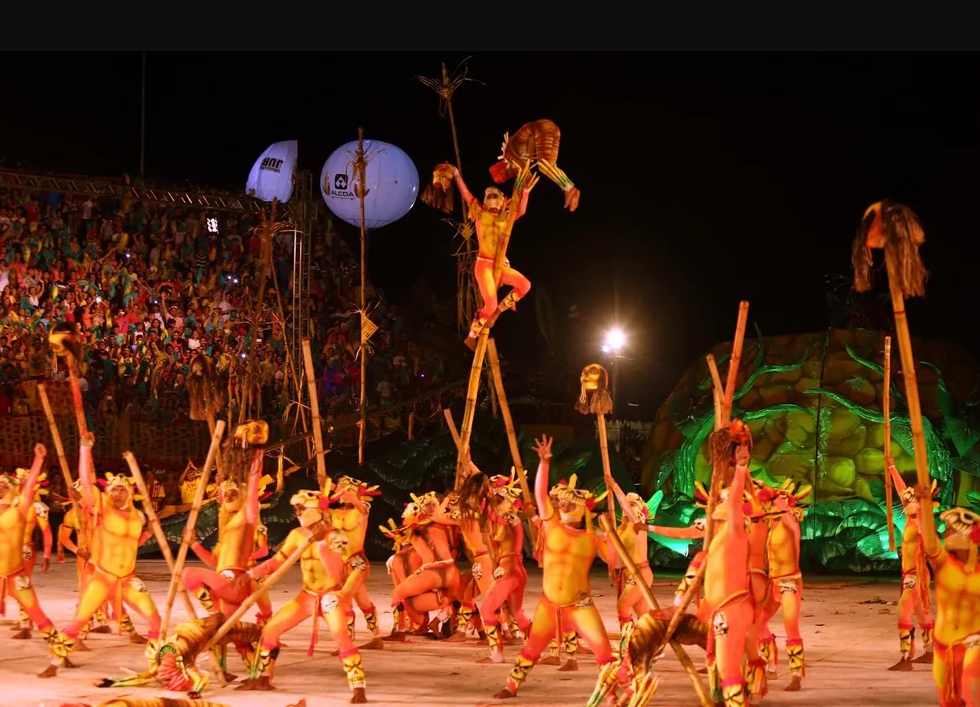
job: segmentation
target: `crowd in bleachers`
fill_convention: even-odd
[[[280,319],[291,309],[292,233],[274,239],[270,266],[262,266],[257,214],[216,212],[136,201],[119,202],[80,195],[0,189],[0,415],[28,413],[21,382],[28,379],[64,378],[67,372],[51,356],[46,337],[54,323],[74,321],[84,346],[81,381],[88,414],[128,415],[130,419],[170,424],[186,419],[189,407],[184,382],[192,357],[201,352],[211,357],[220,391],[233,397],[242,377],[228,374],[249,358],[249,376],[261,390],[260,401],[253,401],[267,420],[281,414],[290,400],[283,390],[291,370],[286,361],[287,338]],[[359,263],[347,244],[326,227],[313,238],[310,327],[321,408],[326,419],[354,411],[359,398],[360,364],[356,357],[361,324],[355,310],[360,280]],[[379,329],[372,338],[368,388],[369,404],[382,404],[439,386],[446,376],[441,357],[429,357],[411,341],[399,311],[371,288],[368,294],[377,305],[370,316]],[[266,282],[263,308],[254,308],[252,299],[260,281]]]

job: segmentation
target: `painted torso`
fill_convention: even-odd
[[[118,577],[130,576],[135,570],[138,546],[145,522],[142,513],[132,506],[122,511],[115,508],[108,497],[98,490],[92,490],[96,498],[96,506],[98,510],[98,522],[95,529],[96,549],[93,558],[100,569]]]
[[[543,593],[548,600],[557,605],[568,605],[580,600],[589,595],[591,590],[588,575],[596,554],[596,543],[595,536],[585,531],[569,527],[557,521],[549,521],[544,524],[543,567]]]
[[[748,533],[729,534],[729,522],[720,523],[716,522],[714,534],[707,555],[704,583],[704,597],[708,605],[715,608],[719,607],[735,593],[748,589],[749,584],[748,573],[749,541]]]
[[[968,573],[960,562],[942,549],[937,572],[934,562],[934,582],[936,589],[936,605],[937,613],[934,637],[937,641],[948,646],[976,634],[980,634],[980,569]]]
[[[771,577],[785,577],[799,572],[799,544],[796,536],[789,524],[794,521],[787,520],[785,514],[774,521],[769,534],[768,547],[769,569]]]
[[[247,523],[245,509],[240,509],[231,516],[222,529],[219,541],[215,548],[216,571],[221,572],[225,570],[245,570],[248,566],[248,560],[252,549],[255,545],[255,527]]]

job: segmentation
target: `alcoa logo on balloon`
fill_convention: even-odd
[[[349,178],[347,174],[343,173],[338,173],[333,176],[333,188],[328,188],[328,191],[331,196],[346,198],[355,198],[356,195],[351,191],[348,190],[349,182]]]

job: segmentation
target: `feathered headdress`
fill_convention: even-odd
[[[388,518],[388,526],[380,525],[379,529],[382,534],[393,541],[394,551],[398,552],[407,541],[407,529],[397,525],[393,519]]]
[[[510,475],[495,475],[489,478],[490,491],[493,496],[511,500],[515,508],[520,508],[522,503],[522,490],[517,477],[516,467],[512,467]]]
[[[637,493],[631,492],[626,494],[626,499],[634,513],[638,518],[644,520],[649,518],[649,508],[647,502]]]
[[[915,495],[915,487],[909,486],[899,493],[903,505],[917,504],[919,501]],[[937,498],[940,490],[936,479],[932,479],[931,484],[931,494],[933,499]],[[932,505],[933,509],[940,507],[939,501],[933,500]]]
[[[321,498],[320,491],[308,489],[301,489],[290,498],[290,506],[301,506],[307,509],[314,509],[321,510],[320,502]]]
[[[343,493],[352,492],[357,494],[362,500],[371,498],[380,497],[382,493],[377,485],[370,485],[364,482],[349,476],[345,475],[337,479],[336,488],[332,496],[332,500],[338,500]],[[363,502],[369,504],[368,500]]]
[[[871,289],[872,248],[883,248],[886,252],[886,258],[891,258],[897,266],[898,283],[905,297],[924,296],[928,273],[921,259],[918,248],[925,242],[924,232],[917,217],[908,206],[884,200],[869,206],[863,217],[852,247],[852,265],[854,272],[854,289],[858,292],[865,292]]]
[[[104,479],[98,480],[107,494],[115,488],[123,488],[129,492],[132,501],[143,500],[143,497],[135,492],[135,483],[131,476],[123,474],[115,474],[107,472]]]
[[[961,507],[954,507],[940,514],[940,519],[945,522],[949,530],[944,542],[947,551],[968,551],[968,559],[964,568],[969,574],[977,568],[978,552],[978,545],[980,545],[980,515]]]
[[[580,377],[581,387],[580,395],[576,405],[576,410],[583,414],[611,414],[613,405],[609,389],[609,375],[605,368],[599,364],[593,363],[584,368]]]
[[[34,495],[34,500],[40,500],[40,497],[49,493],[47,487],[50,483],[47,479],[47,472],[41,472],[38,478],[38,482],[35,488]],[[30,470],[25,468],[16,468],[15,473],[18,486],[23,486],[30,474]]]
[[[608,490],[596,497],[589,489],[577,488],[577,475],[573,473],[568,480],[562,479],[549,491],[549,496],[559,503],[573,503],[583,506],[585,510],[586,528],[588,533],[592,534],[592,520],[595,509],[605,498]]]
[[[413,493],[410,494],[412,501],[405,504],[405,509],[402,514],[403,526],[407,528],[425,524],[432,522],[428,512],[433,503],[438,503],[438,499],[434,492],[429,492],[420,497]]]

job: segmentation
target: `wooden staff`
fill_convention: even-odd
[[[66,492],[70,497],[74,488],[69,465],[66,456],[61,438],[46,391],[45,385],[41,382],[37,387],[37,392],[49,425],[59,463],[66,486]],[[78,546],[81,551],[89,551],[89,514],[84,512],[77,501],[73,501],[76,508],[76,513],[79,525],[78,538]]]
[[[67,367],[69,374],[70,387],[72,392],[73,404],[80,435],[84,435],[88,430],[77,371],[78,363],[70,351],[66,351]]]
[[[359,184],[356,188],[356,192],[359,198],[360,212],[360,317],[366,317],[366,243],[367,233],[365,219],[365,198],[367,193],[366,182],[366,161],[364,155],[364,128],[358,128],[358,145],[355,162],[355,169],[359,177]],[[360,421],[358,451],[358,465],[364,465],[364,448],[366,433],[367,412],[366,408],[367,348],[363,333],[360,333],[360,341],[361,373],[359,402],[360,406]],[[314,421],[314,430],[318,430],[318,422]]]
[[[326,470],[320,413],[314,368],[309,337],[302,337],[302,347],[309,394],[312,419],[312,424],[317,467],[317,477],[320,490],[324,488],[326,480]]]
[[[603,468],[604,479],[607,491],[606,499],[608,520],[611,528],[616,528],[615,503],[615,483],[612,478],[611,471],[611,466],[608,449],[608,443],[605,416],[603,412],[598,412],[597,417],[600,442],[600,449]],[[609,567],[610,578],[615,579],[616,572],[613,567]]]
[[[172,576],[175,569],[175,563],[167,540],[159,520],[152,506],[151,498],[135,457],[131,451],[125,451],[123,456],[142,496],[144,497],[143,509],[151,529],[157,541]],[[181,587],[181,594],[190,619],[197,619],[196,610],[185,588]],[[210,656],[212,668],[216,673],[222,686],[226,684],[224,673],[220,666],[216,657],[212,653]]]
[[[190,532],[195,528],[200,509],[204,501],[212,467],[215,462],[225,427],[225,420],[217,421],[203,469],[201,471],[194,501],[187,520],[185,533],[172,569],[172,576],[168,591],[166,605],[160,632],[165,637],[170,623],[172,607],[179,587],[182,589],[181,575],[189,549],[188,537]]]
[[[258,600],[261,596],[275,585],[301,557],[304,552],[316,542],[316,538],[311,534],[283,563],[280,567],[270,574],[261,585],[247,597],[237,609],[216,632],[206,646],[206,650],[211,650]]]
[[[893,514],[892,483],[891,475],[888,466],[888,460],[891,456],[890,390],[891,370],[890,360],[891,350],[891,336],[884,336],[884,370],[883,374],[884,380],[882,396],[882,405],[884,421],[884,452],[886,468],[885,469],[884,480],[886,503],[886,515],[889,547],[890,551],[895,552],[897,547],[895,538]]]
[[[513,462],[521,487],[525,508],[530,509],[533,516],[535,507],[533,496],[530,490],[522,460],[512,417],[502,379],[496,345],[493,338],[488,338],[488,352],[491,370],[502,416],[504,422]],[[537,540],[537,528],[531,523],[529,526],[532,542],[536,544]]]
[[[729,362],[728,373],[720,410],[720,416],[716,416],[715,427],[716,431],[728,426],[730,422],[738,370],[740,362],[749,308],[747,300],[740,303],[732,352]],[[713,537],[714,529],[714,520],[713,515],[721,488],[723,472],[727,464],[727,460],[713,459],[712,478],[707,510],[707,523],[703,548],[707,550]],[[712,356],[708,361],[709,369],[713,369],[712,378],[717,386],[721,379]]]
[[[608,517],[603,516],[599,518],[599,524],[611,541],[622,562],[631,573],[637,587],[640,591],[648,605],[654,610],[659,611],[660,607],[648,585],[644,581],[639,571],[615,530],[615,526],[611,525]],[[681,663],[697,694],[702,707],[712,707],[713,703],[710,694],[702,682],[693,663],[682,646],[674,640],[668,640],[669,645]],[[662,645],[653,655],[658,655],[663,648]]]
[[[714,525],[713,516],[720,492],[722,472],[728,461],[715,458],[713,462],[711,489],[708,500],[706,530],[703,546],[706,555],[695,577],[677,605],[664,638],[670,640],[675,631],[683,614],[701,586],[707,569],[707,555],[713,535]],[[746,325],[749,306],[749,302],[743,301],[740,305],[732,354],[729,365],[726,388],[722,397],[720,391],[715,393],[717,407],[717,399],[721,398],[720,415],[716,415],[715,427],[716,431],[729,424],[734,397],[734,392]],[[721,380],[713,356],[708,355],[708,364],[715,385],[719,385]],[[751,481],[747,486],[751,489]]]

